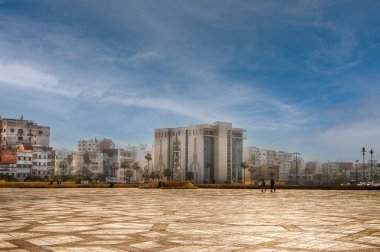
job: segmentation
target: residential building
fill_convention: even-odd
[[[251,180],[269,179],[273,177],[277,180],[284,181],[288,181],[293,158],[293,154],[281,151],[277,151],[265,149],[261,149],[256,147],[245,147],[244,150],[244,161],[249,165],[253,167],[255,171],[253,174],[248,174],[251,176]]]
[[[75,154],[76,156],[76,152],[74,151],[69,150],[65,149],[62,149],[58,150],[53,150],[52,155],[52,165],[54,168],[54,174],[57,175],[72,175],[73,165],[73,159]]]
[[[10,147],[16,145],[36,145],[44,147],[49,147],[50,131],[50,127],[44,126],[39,125],[29,120],[18,119],[14,119],[0,118],[0,145],[4,147]]]
[[[52,166],[52,150],[53,149],[40,146],[33,146],[33,151],[32,162],[33,160],[32,167],[32,176],[36,176],[43,177],[50,176],[54,175],[54,166]]]
[[[103,174],[108,180],[116,182],[126,182],[126,170],[121,167],[121,165],[124,161],[129,160],[131,164],[135,161],[133,157],[134,157],[134,152],[130,150],[120,149],[107,149],[109,150],[104,150],[103,155],[103,165],[104,169]],[[118,169],[114,169],[112,165],[114,164],[117,166],[114,166],[114,167]]]
[[[33,166],[33,150],[30,146],[26,146],[20,145],[16,152],[17,160],[17,173],[16,178],[21,181],[26,180],[24,179],[28,177],[31,175]]]
[[[192,125],[187,127],[169,128],[165,128],[155,129],[154,136],[154,169],[163,175],[166,169],[171,169],[175,180],[184,180],[191,177],[196,183],[210,183],[214,182],[219,183],[236,183],[242,181],[242,170],[241,163],[243,160],[243,141],[244,129],[232,128],[232,123],[224,122],[216,122],[212,124]]]
[[[9,148],[3,149],[5,148],[0,148],[0,175],[10,176],[17,177],[17,157],[16,150],[8,149]]]
[[[152,150],[153,149],[152,146],[148,146],[147,144],[140,144],[136,146],[134,146],[128,145],[126,149],[126,150],[131,151],[133,156],[132,158],[135,162],[139,162],[140,166],[144,169],[146,169],[150,171],[152,170],[152,162],[149,162],[149,168],[147,167],[148,165],[148,163],[146,159],[145,158],[147,154],[151,154],[152,159],[153,159]]]

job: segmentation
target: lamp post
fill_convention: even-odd
[[[301,153],[297,152],[292,153],[296,156],[296,183],[298,186],[298,155],[301,155],[299,154]]]
[[[363,182],[366,177],[365,172],[365,162],[364,164],[365,160],[364,162],[365,155],[365,151],[366,153],[365,147],[362,147],[362,152],[361,150],[363,157]]]
[[[374,175],[373,172],[373,161],[372,156],[374,152],[372,148],[369,152],[371,156],[371,180],[373,181],[374,180],[373,175]]]
[[[354,161],[356,162],[356,185],[358,182],[358,164],[359,160]]]

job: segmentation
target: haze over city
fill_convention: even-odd
[[[154,128],[177,127],[217,121],[228,121],[248,132],[244,145],[301,153],[305,160],[341,160],[352,161],[361,157],[360,148],[379,150],[380,136],[380,72],[380,15],[380,1],[148,1],[27,1],[14,1],[0,0],[0,115],[4,118],[26,118],[51,127],[51,147],[75,149],[78,139],[111,138],[119,145],[146,143],[153,144]]]

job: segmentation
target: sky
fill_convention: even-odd
[[[361,160],[361,148],[374,149],[374,160],[380,151],[380,0],[292,1],[195,0],[189,1],[180,0],[136,1],[122,0],[102,1],[98,0],[42,1],[0,0],[0,115],[4,118],[23,118],[51,127],[51,147],[76,149],[78,139],[111,138],[120,148],[130,144],[153,144],[153,133],[155,128],[177,127],[221,121],[232,122],[234,127],[246,129],[247,135],[244,145],[290,152],[299,152],[306,161],[348,161]]]

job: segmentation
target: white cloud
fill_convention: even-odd
[[[331,148],[349,151],[358,151],[363,146],[370,148],[378,149],[380,141],[380,119],[376,118],[377,119],[369,119],[361,121],[351,123],[347,123],[333,127],[322,132],[315,137],[316,141],[324,145],[328,148]]]
[[[30,66],[22,64],[9,63],[3,60],[4,61],[0,61],[0,83],[6,84],[10,84],[16,86],[27,88],[37,89],[42,90],[54,90],[58,85],[58,79],[54,76],[50,74],[45,73],[34,68]]]

